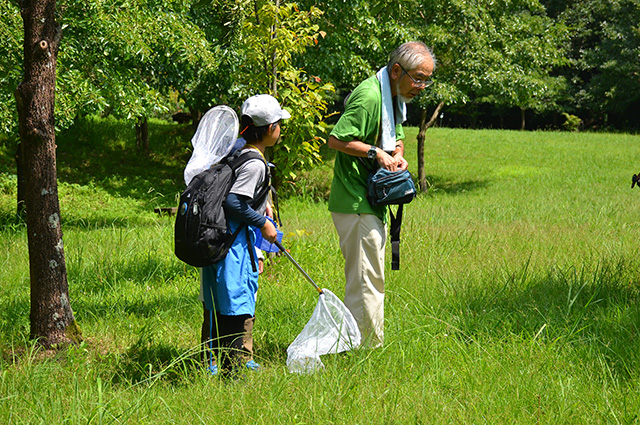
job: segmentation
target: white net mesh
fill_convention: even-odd
[[[236,142],[238,136],[239,124],[238,118],[234,110],[225,105],[220,105],[210,109],[202,118],[195,133],[191,141],[194,149],[191,157],[184,171],[184,175],[185,183],[188,185],[192,178],[201,172],[218,162],[232,151]]]
[[[287,349],[287,365],[290,372],[294,373],[310,373],[324,367],[319,355],[343,352],[358,347],[361,341],[361,335],[354,317],[341,300],[329,290],[323,289],[315,309],[310,319],[302,331]]]

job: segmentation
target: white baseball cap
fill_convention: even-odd
[[[280,105],[276,99],[272,96],[267,94],[259,94],[249,98],[243,103],[240,114],[249,116],[252,120],[255,126],[260,127],[272,124],[282,119],[287,119],[291,117],[290,113],[280,107]]]

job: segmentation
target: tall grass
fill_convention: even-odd
[[[325,370],[314,375],[292,375],[285,370],[286,348],[303,327],[317,302],[317,294],[285,257],[270,258],[260,282],[256,328],[256,359],[265,369],[236,383],[210,378],[198,364],[198,337],[201,317],[196,270],[179,262],[172,254],[173,218],[154,215],[155,206],[172,206],[182,185],[181,172],[188,155],[190,128],[152,122],[151,156],[137,152],[132,144],[133,130],[113,121],[89,120],[59,137],[60,192],[65,246],[72,305],[86,342],[56,354],[42,352],[29,340],[29,284],[25,226],[13,218],[15,192],[10,184],[0,185],[0,236],[4,244],[0,256],[0,422],[5,423],[540,423],[637,423],[640,413],[639,371],[640,361],[640,191],[630,189],[631,174],[639,172],[640,137],[628,135],[430,129],[427,135],[427,167],[431,189],[406,207],[401,239],[401,271],[387,271],[384,348],[326,356]],[[318,284],[340,295],[344,289],[343,261],[325,200],[331,177],[331,156],[326,165],[305,174],[290,197],[281,200],[286,246]],[[415,129],[408,129],[407,156],[415,171]],[[13,170],[0,173],[0,181],[11,181]],[[7,151],[0,162],[10,164]]]

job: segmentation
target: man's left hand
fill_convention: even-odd
[[[396,160],[397,164],[397,170],[399,171],[403,171],[408,169],[408,163],[401,154],[397,154],[393,156]]]

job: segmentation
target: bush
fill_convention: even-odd
[[[565,122],[562,125],[565,130],[574,132],[579,131],[583,124],[581,119],[577,116],[564,112],[563,114],[565,118]]]

